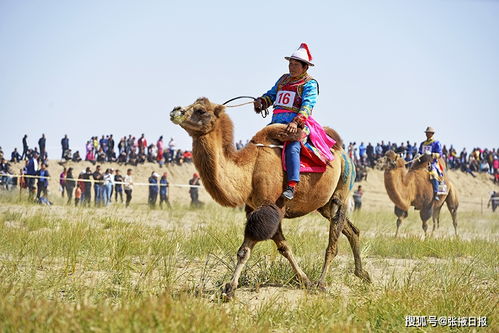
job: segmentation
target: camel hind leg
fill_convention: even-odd
[[[456,191],[452,184],[449,184],[449,191],[448,195],[446,199],[447,208],[449,209],[452,219],[455,232],[455,236],[458,236],[457,227],[457,211],[459,204],[459,203]]]
[[[422,228],[424,232],[424,238],[426,238],[427,237],[428,221],[433,215],[433,209],[431,205],[430,207],[421,209],[420,212],[420,217],[422,221]]]
[[[432,216],[432,220],[433,224],[432,233],[434,232],[436,228],[439,229],[440,213],[442,205],[439,206],[434,206],[433,209]]]
[[[324,265],[318,282],[317,283],[318,287],[323,289],[325,286],[325,279],[328,273],[332,261],[337,254],[338,250],[337,243],[340,233],[343,233],[348,239],[354,256],[355,268],[354,274],[358,277],[367,282],[372,282],[367,271],[363,270],[360,253],[359,231],[345,214],[346,206],[338,200],[333,199],[329,204],[319,210],[320,213],[330,221],[329,241],[326,249]]]
[[[346,206],[341,204],[340,200],[336,199],[332,199],[330,202],[323,207],[318,210],[330,222],[329,237],[328,243],[325,254],[324,262],[322,270],[321,275],[317,283],[318,287],[324,289],[325,287],[325,279],[329,271],[330,266],[332,261],[337,254],[338,250],[337,245],[338,238],[342,231],[344,224],[345,220]]]
[[[353,224],[347,216],[346,222],[342,231],[344,235],[348,238],[353,254],[354,258],[355,268],[354,274],[366,282],[372,282],[369,273],[362,268],[362,265],[360,253],[360,243],[359,238],[360,232]]]

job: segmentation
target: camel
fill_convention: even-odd
[[[423,156],[419,161],[415,161],[409,170],[405,167],[406,163],[400,156],[391,150],[385,153],[384,176],[384,184],[389,197],[395,205],[394,213],[397,216],[395,237],[397,237],[400,226],[404,218],[408,217],[408,210],[411,205],[419,211],[425,238],[427,234],[428,225],[427,222],[431,216],[433,220],[433,225],[432,234],[439,225],[439,221],[440,211],[445,201],[451,214],[455,233],[457,237],[457,211],[459,203],[456,189],[445,173],[444,180],[447,185],[448,190],[446,195],[439,195],[439,201],[433,201],[433,188],[428,176],[427,167],[429,162],[427,157]],[[439,162],[445,164],[443,160]]]
[[[325,173],[303,173],[293,200],[287,201],[280,197],[285,185],[285,176],[281,162],[282,141],[300,138],[300,132],[293,138],[287,137],[284,124],[269,125],[257,133],[246,147],[239,151],[235,150],[233,136],[233,124],[223,105],[212,103],[206,98],[200,98],[187,107],[175,107],[170,114],[171,121],[181,126],[193,139],[193,162],[207,191],[217,203],[223,206],[234,207],[245,205],[247,220],[242,244],[237,252],[237,264],[231,281],[224,286],[222,297],[228,300],[234,297],[240,275],[255,245],[260,241],[272,239],[275,243],[279,252],[289,261],[302,286],[309,287],[314,286],[298,264],[282,232],[281,224],[282,218],[296,218],[318,210],[329,222],[329,240],[326,250],[325,259],[317,286],[321,289],[325,288],[325,278],[333,259],[337,253],[337,241],[341,232],[347,237],[353,253],[355,265],[354,274],[365,281],[370,282],[369,273],[362,268],[359,246],[359,231],[345,214],[348,199],[355,175],[353,164],[341,147],[341,139],[333,129],[327,129],[327,133],[338,142],[332,150],[335,158],[327,167]]]

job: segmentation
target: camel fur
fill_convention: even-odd
[[[241,272],[255,244],[261,240],[271,239],[275,242],[280,253],[289,260],[298,278],[303,285],[310,286],[311,282],[299,266],[282,232],[281,222],[284,217],[291,218],[302,216],[317,210],[330,221],[329,243],[327,247],[321,276],[317,284],[324,288],[324,281],[332,260],[337,252],[337,239],[342,232],[349,240],[355,258],[355,275],[370,282],[369,274],[362,268],[359,246],[359,231],[345,215],[350,189],[350,181],[355,172],[347,173],[345,168],[354,166],[342,149],[340,136],[333,129],[327,129],[327,133],[338,142],[332,151],[336,158],[327,166],[325,173],[303,173],[296,189],[295,199],[289,201],[282,198],[281,194],[286,184],[281,162],[281,148],[259,147],[255,144],[282,145],[282,141],[300,138],[300,132],[291,138],[285,131],[286,125],[276,124],[267,126],[257,133],[246,147],[239,151],[235,149],[233,135],[233,125],[230,117],[226,114],[224,106],[212,103],[206,98],[200,98],[187,107],[176,107],[170,114],[171,120],[186,130],[193,140],[193,161],[205,188],[217,203],[230,207],[245,205],[247,221],[243,243],[237,253],[238,262],[231,282],[226,284],[223,295],[229,299],[234,295]]]
[[[446,203],[451,214],[456,237],[457,235],[457,211],[459,203],[456,189],[445,173],[444,180],[448,188],[448,193],[445,195],[439,195],[439,201],[433,201],[433,188],[428,175],[427,169],[429,161],[423,157],[421,161],[415,161],[411,168],[407,170],[405,161],[394,152],[390,150],[385,154],[384,167],[384,183],[388,196],[395,205],[394,211],[397,218],[396,225],[397,227],[395,235],[397,237],[402,220],[407,217],[409,208],[411,206],[420,211],[420,215],[425,238],[427,235],[427,222],[431,216],[433,220],[433,227],[432,232],[439,227],[439,221],[440,211],[444,203]],[[439,161],[445,165],[443,160]]]

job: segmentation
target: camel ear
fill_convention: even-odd
[[[225,107],[222,105],[216,105],[216,107],[214,109],[214,114],[218,117],[223,113],[225,112]]]

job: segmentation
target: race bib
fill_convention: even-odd
[[[274,105],[277,106],[292,107],[294,103],[296,92],[283,90],[278,92],[275,100]]]
[[[432,147],[431,145],[424,145],[423,148],[423,152],[424,154],[428,154],[431,153]]]

